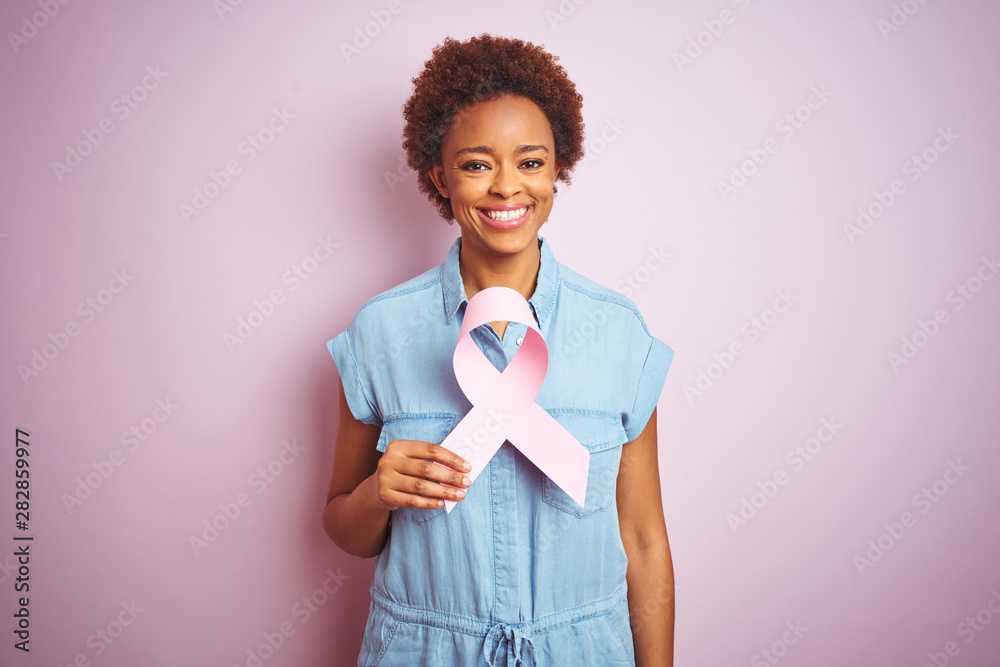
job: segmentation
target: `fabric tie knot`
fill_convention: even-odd
[[[489,629],[484,644],[484,657],[490,667],[535,667],[533,644],[530,638],[525,635],[519,627],[501,623],[496,623]],[[500,662],[502,656],[504,661]]]

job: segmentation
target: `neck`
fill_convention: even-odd
[[[526,300],[530,298],[534,291],[540,264],[540,251],[537,240],[519,253],[511,255],[494,255],[484,253],[472,244],[466,244],[463,239],[459,256],[460,270],[467,297],[471,299],[478,291],[496,286],[506,286],[519,292]]]

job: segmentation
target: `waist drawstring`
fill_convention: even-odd
[[[488,631],[484,644],[483,655],[490,667],[504,667],[497,661],[501,654],[506,653],[506,667],[535,667],[535,662],[532,641],[515,626],[499,623],[495,623]],[[527,644],[526,659],[521,656],[522,644]]]

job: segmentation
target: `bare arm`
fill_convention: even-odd
[[[621,534],[628,560],[627,578],[628,599],[637,667],[672,667],[674,630],[674,587],[672,562],[662,509],[657,458],[656,413],[655,409],[642,433],[633,441],[624,445],[617,483],[617,504]]]
[[[363,557],[373,557],[380,553],[388,537],[390,511],[378,506],[373,488],[374,477],[381,454],[375,447],[381,430],[379,426],[366,424],[354,418],[347,403],[343,387],[339,385],[339,420],[334,450],[333,470],[323,517],[324,527],[329,537],[346,552]]]
[[[457,470],[470,470],[465,460],[439,445],[420,441],[398,440],[391,441],[382,455],[376,448],[381,428],[358,421],[351,412],[341,384],[339,388],[339,421],[334,449],[333,471],[323,516],[324,529],[330,538],[346,552],[362,557],[375,557],[381,552],[388,537],[391,510],[403,505],[416,508],[433,508],[443,505],[443,498],[458,500],[464,499],[464,491],[436,483],[445,482],[454,486],[468,486],[469,480]]]

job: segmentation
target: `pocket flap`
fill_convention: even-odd
[[[569,432],[592,453],[601,451],[622,445],[626,442],[627,437],[618,415],[608,412],[591,411],[567,408],[549,410],[551,416]]]
[[[441,444],[452,429],[455,419],[455,415],[450,413],[407,413],[388,417],[384,422],[377,445],[377,450],[384,453],[390,441],[397,440],[413,440],[430,442],[436,444]]]

